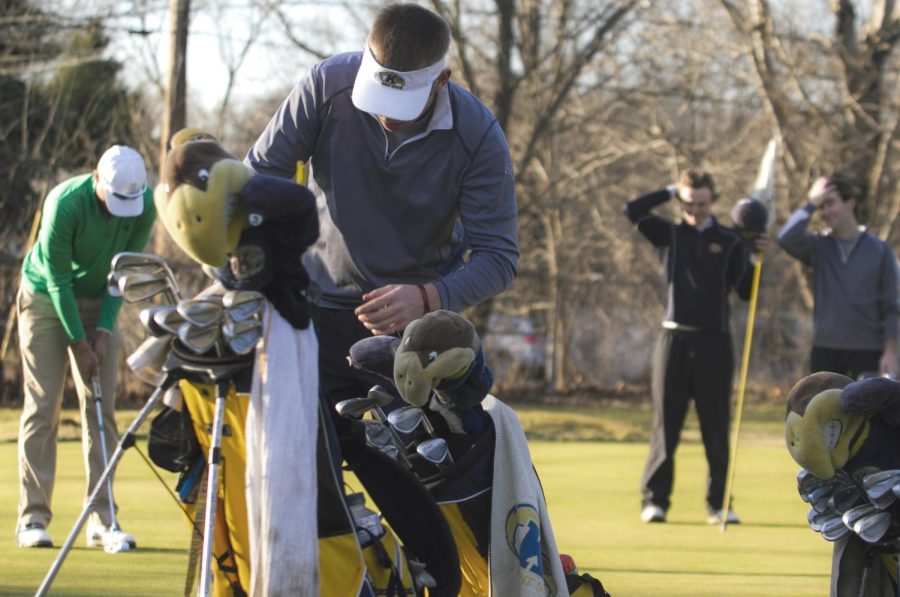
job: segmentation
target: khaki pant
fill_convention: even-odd
[[[71,366],[80,404],[84,461],[88,482],[86,498],[105,468],[98,432],[96,408],[89,379],[86,384],[80,379],[67,335],[48,296],[23,286],[17,295],[18,330],[24,377],[24,405],[19,427],[18,448],[20,495],[18,510],[18,528],[34,521],[48,526],[52,518],[51,504],[56,468],[57,439],[63,391],[67,370]],[[117,358],[120,342],[119,334],[114,332],[109,339],[108,348],[100,370],[103,420],[109,457],[116,446],[118,439],[114,416]],[[93,338],[100,313],[101,300],[78,300],[79,313],[88,338]],[[93,510],[105,526],[111,523],[107,491],[102,490]]]

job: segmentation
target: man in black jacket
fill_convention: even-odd
[[[690,399],[695,402],[709,469],[706,499],[709,524],[717,524],[727,515],[729,524],[740,522],[733,511],[722,504],[728,464],[728,432],[733,366],[733,350],[730,332],[728,295],[733,288],[744,301],[750,297],[753,268],[749,266],[750,250],[763,251],[769,243],[761,236],[748,248],[736,232],[719,224],[711,214],[716,195],[714,182],[709,174],[689,169],[683,174],[679,183],[630,201],[626,206],[626,215],[637,228],[660,252],[667,292],[667,306],[653,360],[652,393],[654,412],[649,455],[642,478],[642,521],[647,522],[665,522],[674,478],[674,457]],[[652,213],[654,208],[674,198],[678,199],[682,212],[682,222],[677,224]]]

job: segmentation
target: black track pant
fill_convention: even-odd
[[[826,371],[843,374],[855,380],[864,375],[879,375],[880,361],[882,354],[881,350],[858,350],[826,348],[813,346],[810,356],[810,373]]]
[[[721,509],[729,459],[728,433],[733,366],[733,351],[730,334],[723,332],[689,332],[664,330],[657,343],[653,362],[652,395],[654,409],[649,455],[641,481],[642,505],[653,503],[667,511],[674,480],[674,458],[690,400],[695,402],[709,469],[706,500],[708,506],[716,510]]]
[[[391,391],[392,387],[388,382],[377,375],[353,368],[348,364],[349,348],[357,341],[372,335],[357,319],[352,309],[339,309],[317,308],[313,310],[313,319],[319,345],[320,392],[332,406],[341,400],[364,396],[373,385],[381,384]]]

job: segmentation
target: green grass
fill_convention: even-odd
[[[702,446],[697,442],[696,419],[690,418],[678,456],[673,504],[666,525],[643,525],[639,520],[639,479],[646,453],[647,410],[630,405],[619,405],[615,408],[517,407],[530,437],[579,440],[561,441],[531,440],[532,455],[543,482],[559,549],[572,555],[581,570],[595,574],[615,597],[707,597],[728,595],[786,597],[827,595],[831,546],[805,526],[806,508],[795,492],[796,467],[783,447],[781,410],[773,407],[753,407],[743,426],[734,504],[744,523],[722,532],[706,525],[703,501],[706,467]],[[188,530],[177,507],[137,453],[130,450],[119,467],[116,488],[122,523],[138,540],[139,550],[113,555],[85,548],[81,536],[53,585],[52,595],[180,595],[186,567]],[[58,551],[16,549],[13,536],[17,495],[14,410],[0,410],[0,528],[7,529],[7,540],[0,540],[0,560],[5,563],[0,579],[0,595],[32,595]],[[79,442],[61,442],[52,529],[57,545],[63,542],[79,512],[84,484]],[[134,411],[120,413],[121,429],[133,419]],[[174,476],[165,474],[170,487]]]

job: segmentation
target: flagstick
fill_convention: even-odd
[[[736,464],[738,443],[743,404],[745,394],[753,332],[763,258],[762,252],[756,254],[747,322],[746,326],[743,352],[733,429],[725,491],[722,504],[722,510],[721,532],[726,531]]]

